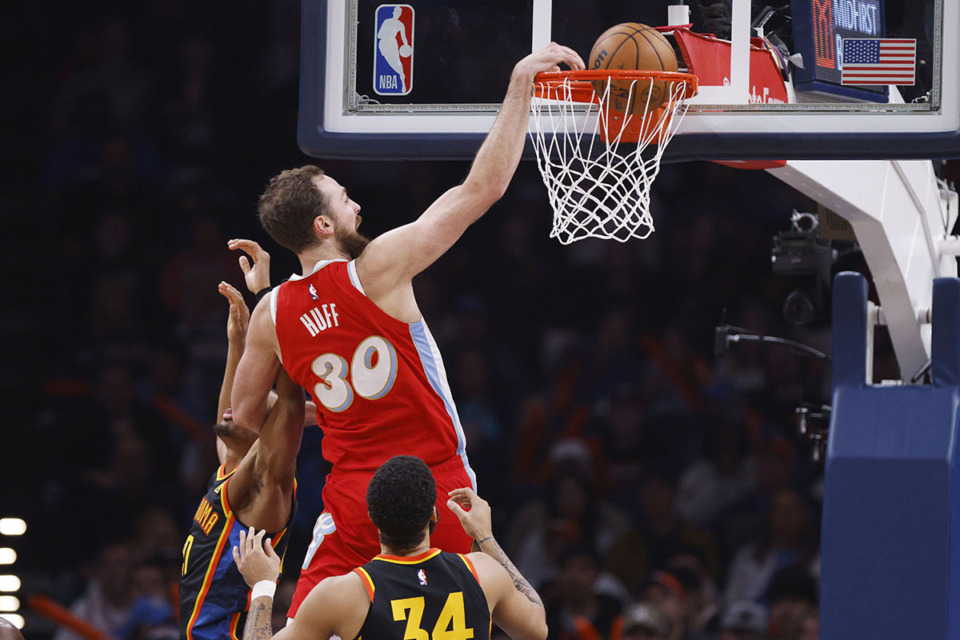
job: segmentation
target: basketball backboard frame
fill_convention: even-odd
[[[731,83],[723,87],[701,87],[701,97],[693,100],[678,134],[665,154],[665,161],[766,159],[821,159],[934,158],[960,156],[960,65],[942,62],[960,59],[960,41],[943,35],[960,32],[960,0],[934,0],[934,48],[943,54],[934,58],[934,83],[930,103],[892,104],[873,114],[860,104],[755,104],[722,97],[723,91],[743,91],[749,81],[743,72],[737,80],[738,47],[745,48],[749,38],[749,3],[737,0],[734,5]],[[495,119],[498,103],[373,104],[362,99],[354,88],[358,70],[355,62],[358,25],[369,23],[369,17],[357,16],[359,1],[302,0],[301,80],[298,144],[310,156],[325,158],[461,159],[471,158]],[[529,51],[551,41],[552,0],[530,0],[531,24]],[[457,77],[447,77],[444,81],[455,84]]]

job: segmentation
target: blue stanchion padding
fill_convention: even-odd
[[[825,640],[917,638],[960,640],[960,560],[960,517],[955,503],[960,481],[956,444],[960,401],[960,280],[938,279],[934,291],[933,385],[877,386],[866,384],[866,280],[858,274],[839,274],[833,290],[833,343],[834,383],[830,435],[827,453],[823,518],[820,637]]]
[[[866,305],[868,289],[866,279],[861,274],[854,272],[843,272],[835,275],[832,293],[832,387],[864,385],[866,378],[867,309]]]
[[[960,385],[960,323],[960,280],[953,278],[939,278],[934,281],[933,288],[934,305],[933,310],[931,346],[932,374],[935,385],[946,386],[956,386]]]

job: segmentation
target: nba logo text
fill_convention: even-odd
[[[373,88],[378,95],[406,95],[411,92],[413,84],[414,16],[414,8],[406,4],[385,4],[377,7],[375,15],[375,34],[374,69]]]

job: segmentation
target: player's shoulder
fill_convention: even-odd
[[[477,582],[486,599],[491,603],[495,603],[507,596],[514,587],[510,576],[502,565],[494,558],[482,552],[471,552],[462,556],[472,564]]]
[[[328,577],[314,586],[301,605],[293,622],[293,637],[328,637],[335,635],[342,637],[356,637],[360,630],[370,607],[370,600],[367,596],[366,590],[357,574],[352,572],[338,576]]]
[[[491,580],[505,575],[505,571],[498,561],[485,553],[481,552],[473,552],[461,555],[471,564],[476,573],[478,579],[483,585],[485,580]]]
[[[312,588],[303,605],[308,606],[310,602],[318,603],[321,608],[339,613],[338,619],[343,619],[359,613],[365,613],[370,603],[370,599],[367,589],[359,575],[352,571],[342,575],[327,577]]]
[[[478,563],[483,564],[492,563],[499,566],[499,563],[493,558],[487,554],[481,551],[474,551],[464,554],[458,554],[466,558],[476,565]]]
[[[332,598],[347,600],[354,598],[365,593],[366,589],[360,576],[357,572],[352,571],[341,575],[328,577],[318,583],[311,592],[312,597],[316,591],[318,598],[322,598],[325,601]]]
[[[351,608],[357,606],[365,608],[369,605],[369,601],[366,590],[360,577],[354,572],[341,575],[328,577],[316,584],[307,595],[300,609],[304,611],[333,611],[345,614],[351,613]]]
[[[274,310],[276,306],[276,300],[279,289],[279,284],[260,299],[255,305],[251,313],[250,321],[250,325],[254,327],[257,323],[266,324],[272,324],[274,321]]]

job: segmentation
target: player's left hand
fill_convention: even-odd
[[[234,287],[228,283],[222,281],[218,286],[218,291],[229,301],[230,305],[227,326],[228,341],[232,344],[243,345],[249,323],[250,312],[240,292]]]
[[[230,239],[227,246],[232,250],[240,250],[249,255],[249,260],[246,255],[240,256],[239,261],[240,268],[243,272],[246,285],[250,292],[255,294],[266,288],[270,287],[270,255],[255,241],[244,239]]]
[[[281,560],[274,550],[270,538],[264,539],[265,531],[254,532],[254,527],[250,527],[248,532],[241,530],[239,534],[239,545],[233,547],[232,551],[235,562],[246,583],[252,588],[256,583],[265,580],[276,581],[279,577]]]

